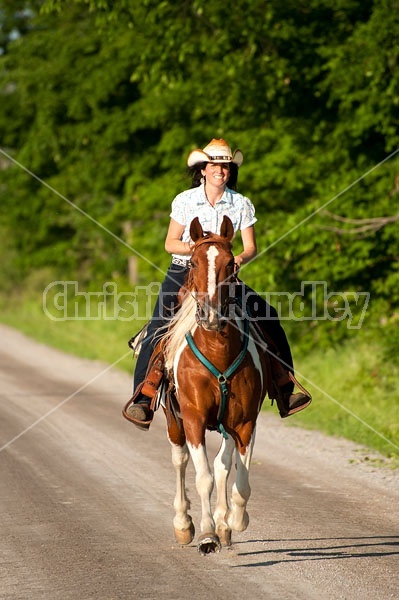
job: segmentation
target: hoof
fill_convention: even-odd
[[[221,548],[221,544],[218,535],[212,532],[207,534],[202,534],[199,538],[197,548],[199,553],[203,555],[220,552]]]
[[[232,532],[230,528],[223,527],[225,528],[217,528],[216,531],[222,545],[222,546],[227,547],[232,545],[232,540],[231,542],[232,536]]]
[[[195,528],[193,523],[192,522],[189,528],[184,530],[180,530],[174,529],[175,539],[178,544],[183,545],[187,545],[191,543],[194,537],[195,533]]]
[[[239,515],[238,515],[231,511],[229,513],[227,517],[227,522],[231,529],[237,532],[242,532],[246,530],[249,524],[249,516],[246,510]]]

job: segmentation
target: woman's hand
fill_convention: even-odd
[[[234,272],[237,274],[240,268],[243,263],[243,260],[241,256],[239,255],[235,257],[234,258]]]
[[[246,263],[253,259],[256,256],[257,250],[255,232],[254,226],[251,226],[241,231],[241,235],[243,246],[243,251],[239,255],[235,256],[234,261],[238,266],[238,270],[241,266],[241,265]]]

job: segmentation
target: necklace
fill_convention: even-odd
[[[214,207],[217,202],[221,199],[223,195],[225,190],[223,189],[222,193],[220,194],[216,197],[211,199],[209,198],[205,188],[204,189],[206,198],[209,204],[213,207]]]

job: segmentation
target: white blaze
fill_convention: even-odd
[[[216,292],[216,270],[215,266],[216,258],[219,252],[215,246],[211,246],[207,251],[208,263],[208,292],[209,300],[212,300]]]

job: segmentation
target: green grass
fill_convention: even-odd
[[[341,437],[357,442],[390,458],[392,466],[399,466],[399,364],[387,363],[381,342],[375,340],[370,341],[351,340],[339,348],[320,351],[316,349],[305,357],[293,348],[297,378],[312,393],[313,401],[309,408],[285,421],[291,425],[319,430],[327,434]],[[79,356],[112,364],[119,360],[117,367],[132,374],[134,366],[131,353],[124,357],[128,351],[127,340],[143,325],[144,321],[94,320],[78,320],[54,321],[44,314],[41,293],[34,294],[30,293],[29,297],[0,298],[1,321],[19,330],[41,342]],[[277,408],[266,401],[264,408],[277,414]]]
[[[35,298],[21,299],[10,302],[0,301],[0,319],[2,323],[13,327],[33,338],[43,343],[80,357],[96,360],[100,360],[108,364],[119,361],[117,367],[131,373],[134,367],[132,353],[129,349],[127,343],[130,338],[145,322],[125,322],[117,320],[51,320],[43,311],[41,294]]]
[[[358,341],[351,340],[339,348],[320,352],[315,351],[305,357],[296,356],[296,373],[298,378],[312,394],[313,402],[307,409],[291,418],[291,423],[311,429],[316,429],[331,435],[346,438],[373,449],[395,460],[391,461],[399,467],[399,367],[394,364],[388,364],[385,359],[382,345],[377,342],[370,344],[366,340]]]

